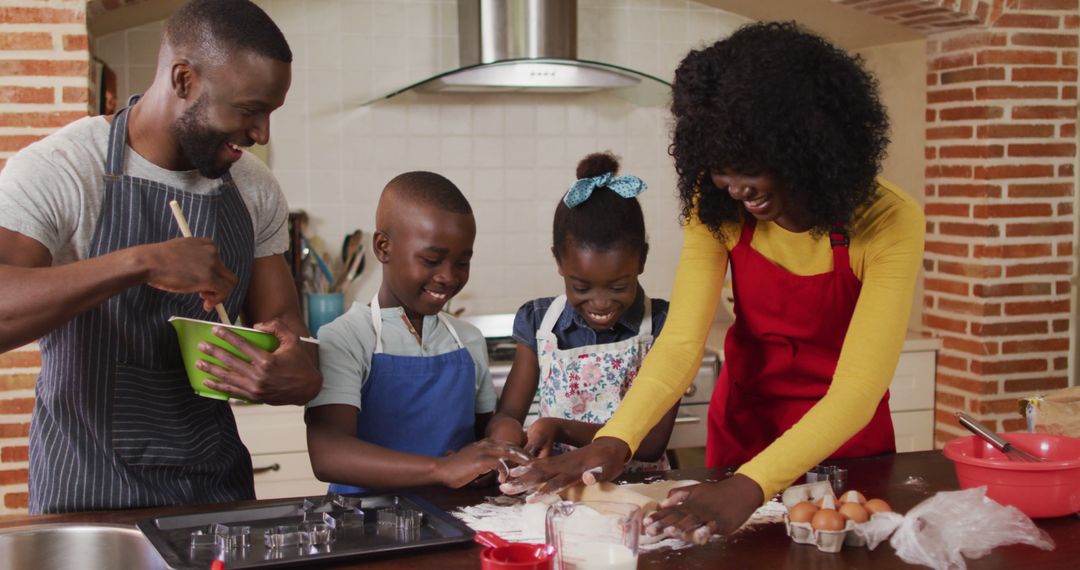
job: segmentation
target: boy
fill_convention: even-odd
[[[337,493],[359,492],[364,487],[381,489],[436,484],[457,488],[500,466],[500,459],[519,463],[529,459],[519,449],[485,440],[475,443],[495,409],[495,395],[487,365],[485,341],[477,328],[440,312],[445,304],[466,285],[476,229],[470,205],[453,182],[431,172],[409,172],[393,178],[384,189],[377,207],[373,251],[383,268],[381,288],[369,307],[356,303],[347,313],[319,331],[321,365],[324,381],[320,394],[306,406],[308,446],[314,473]]]

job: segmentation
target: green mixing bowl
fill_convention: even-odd
[[[200,342],[204,341],[223,348],[245,361],[250,362],[249,358],[229,343],[213,334],[212,327],[223,326],[240,336],[256,347],[269,352],[276,350],[279,345],[278,339],[272,334],[249,328],[175,316],[169,319],[177,334],[182,356],[191,387],[199,396],[228,401],[229,395],[205,386],[203,382],[207,379],[217,381],[221,379],[196,367],[196,361],[201,359],[219,366],[225,366],[220,361],[200,351],[198,347]]]

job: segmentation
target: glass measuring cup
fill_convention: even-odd
[[[636,504],[596,501],[577,502],[561,501],[550,506],[547,512],[546,527],[546,543],[555,548],[555,570],[634,570],[637,566],[638,542],[641,526],[641,510]]]

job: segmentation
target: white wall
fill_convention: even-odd
[[[857,51],[864,57],[867,66],[878,78],[882,101],[888,109],[891,122],[891,143],[888,155],[883,165],[883,176],[903,189],[921,204],[925,204],[925,148],[926,76],[927,72],[926,55],[926,40],[918,40],[865,48]],[[922,330],[923,282],[921,274],[916,289],[909,324],[911,330]]]

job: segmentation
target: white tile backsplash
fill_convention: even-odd
[[[308,211],[311,229],[334,252],[345,233],[360,227],[370,236],[379,192],[391,177],[411,169],[435,170],[455,182],[472,202],[479,227],[471,282],[453,305],[475,313],[514,311],[530,297],[557,294],[563,288],[550,252],[551,217],[558,201],[573,181],[576,164],[587,153],[609,149],[623,158],[622,172],[639,175],[650,185],[642,200],[652,251],[642,279],[651,296],[668,297],[681,243],[673,170],[667,152],[670,128],[667,109],[638,107],[612,94],[410,94],[362,108],[357,104],[457,66],[457,6],[453,0],[257,0],[282,28],[294,52],[293,83],[285,106],[273,114],[269,161],[292,207]],[[729,33],[746,19],[686,0],[590,0],[579,2],[579,57],[623,65],[669,80],[685,52]],[[155,23],[93,39],[95,53],[117,71],[121,96],[146,89],[153,77],[161,25]],[[379,268],[371,267],[351,293],[369,296],[377,287]]]

